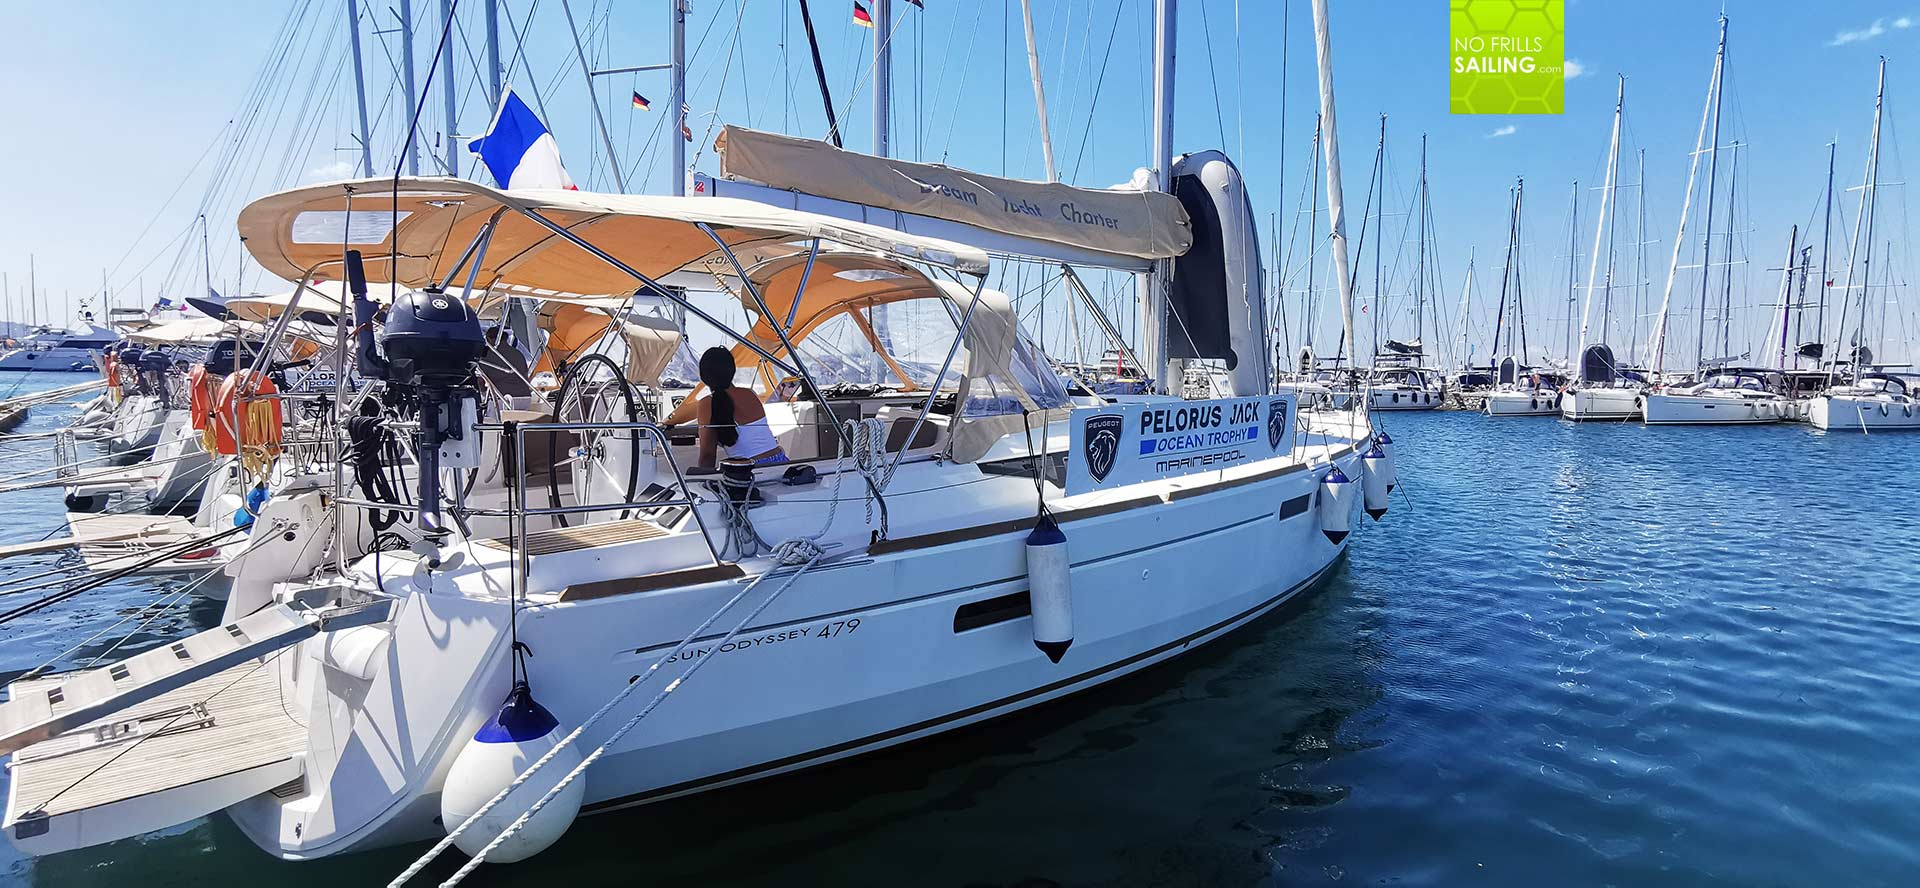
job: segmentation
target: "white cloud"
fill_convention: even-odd
[[[1914,23],[1912,18],[1903,16],[1894,20],[1893,25],[1896,29],[1907,29],[1913,26]]]
[[[1510,124],[1498,128],[1487,134],[1486,138],[1499,138],[1512,135],[1517,131],[1517,126]]]
[[[337,160],[330,163],[320,165],[306,172],[306,182],[319,182],[343,180],[353,176],[355,167],[351,162],[344,160]]]
[[[1563,79],[1570,80],[1576,78],[1585,73],[1585,67],[1576,60],[1569,58],[1564,60],[1563,69]]]
[[[1855,30],[1838,32],[1830,42],[1828,46],[1837,46],[1874,39],[1886,33],[1885,19],[1877,19],[1865,28]],[[1903,17],[1896,20],[1894,24],[1895,28],[1907,28],[1913,23],[1909,18]]]

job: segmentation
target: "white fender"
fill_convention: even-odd
[[[442,788],[440,807],[443,827],[452,833],[536,760],[555,747],[566,734],[552,714],[533,700],[526,683],[516,684],[498,713],[483,725],[458,754]],[[454,841],[469,856],[477,854],[582,762],[580,752],[570,744]],[[550,846],[564,834],[579,812],[585,790],[585,780],[577,778],[503,843],[487,855],[488,862],[507,863],[523,860]]]
[[[1322,531],[1331,542],[1338,544],[1348,536],[1351,529],[1353,498],[1356,494],[1353,482],[1335,465],[1322,480],[1319,507],[1319,520]]]
[[[1394,442],[1390,435],[1383,430],[1375,437],[1376,444],[1385,456],[1383,469],[1387,484],[1387,490],[1391,493],[1398,485],[1397,467],[1397,457]]]
[[[1049,515],[1042,515],[1027,539],[1025,547],[1029,583],[1034,645],[1053,662],[1058,664],[1073,642],[1073,628],[1070,563],[1066,536]]]
[[[1381,447],[1377,443],[1363,454],[1362,463],[1364,470],[1362,482],[1363,490],[1364,508],[1369,517],[1377,521],[1387,512],[1389,504],[1389,495],[1385,463],[1387,459]]]

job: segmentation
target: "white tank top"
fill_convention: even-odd
[[[753,421],[737,425],[736,429],[738,436],[737,442],[726,448],[729,456],[756,457],[777,449],[779,445],[772,433],[765,417]]]

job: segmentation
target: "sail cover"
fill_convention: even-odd
[[[724,128],[716,143],[722,159],[722,177],[833,199],[958,222],[1003,233],[1147,259],[1171,258],[1185,253],[1193,241],[1186,212],[1170,193],[1130,188],[1096,189],[988,176],[942,165],[911,162],[850,152],[819,141],[729,126]]]

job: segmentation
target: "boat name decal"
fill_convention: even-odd
[[[830,640],[851,634],[859,628],[862,621],[856,616],[817,624],[741,637],[719,645],[697,645],[689,647],[663,661],[663,665],[697,660],[706,656],[752,650],[787,642],[808,639]]]
[[[1066,491],[1069,495],[1202,471],[1224,469],[1291,451],[1295,411],[1292,397],[1261,396],[1200,401],[1118,405],[1076,411],[1071,427]],[[1268,446],[1264,450],[1254,446],[1264,437]]]

